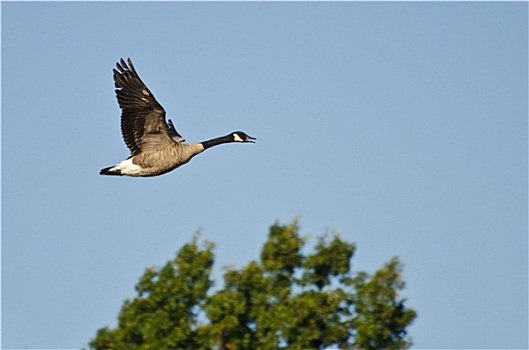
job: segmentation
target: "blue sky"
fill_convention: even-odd
[[[527,122],[528,110],[527,3],[348,3],[215,3],[163,2],[30,3],[2,2],[2,348],[79,348],[86,345],[99,327],[114,325],[124,299],[134,296],[134,286],[146,267],[163,264],[200,229],[203,238],[217,243],[215,276],[219,283],[223,265],[241,266],[258,256],[270,225],[277,219],[286,224],[299,214],[302,231],[314,238],[333,228],[358,246],[352,269],[373,272],[394,255],[403,261],[408,303],[419,315],[410,330],[416,348],[527,348],[528,265],[527,212]],[[242,130],[257,138],[257,144],[220,146],[194,158],[190,163],[162,177],[142,179],[99,176],[98,171],[129,156],[118,129],[120,112],[115,99],[111,68],[120,57],[131,57],[140,75],[189,143]]]

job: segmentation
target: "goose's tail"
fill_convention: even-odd
[[[100,170],[100,175],[116,175],[120,176],[122,175],[121,170],[116,166],[111,166]]]
[[[132,156],[114,166],[108,167],[101,170],[100,173],[102,175],[108,175],[129,176],[141,176],[140,172],[142,168],[138,165],[133,163],[133,158]]]

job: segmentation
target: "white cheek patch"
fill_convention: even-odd
[[[238,134],[234,133],[233,135],[234,139],[234,141],[239,142],[244,142],[244,141]]]

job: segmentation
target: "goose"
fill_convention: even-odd
[[[193,157],[210,148],[221,144],[238,142],[243,143],[253,143],[256,139],[241,131],[235,131],[227,135],[196,143],[185,143],[184,139],[176,130],[171,120],[166,121],[166,112],[140,78],[136,71],[130,58],[125,62],[122,57],[116,64],[117,69],[113,69],[117,100],[122,111],[121,118],[121,132],[125,143],[131,154],[128,158],[113,166],[101,169],[100,174],[139,177],[150,177],[165,174],[189,162]]]

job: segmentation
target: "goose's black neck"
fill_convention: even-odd
[[[203,144],[204,149],[208,149],[209,148],[220,144],[234,142],[233,136],[231,134],[229,135],[228,135],[220,137],[205,141],[201,142],[202,146]]]

